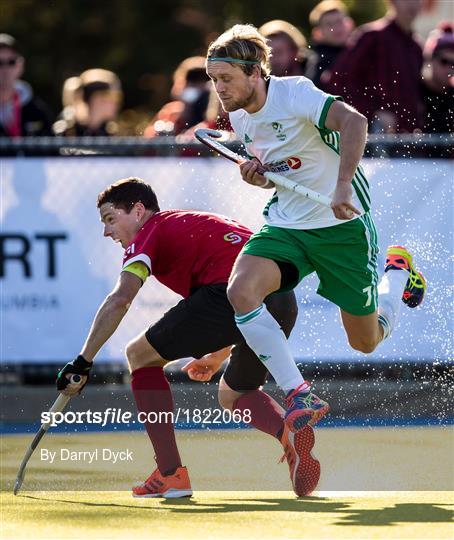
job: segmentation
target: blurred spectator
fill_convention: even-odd
[[[181,133],[180,140],[186,140],[191,141],[194,137],[195,130],[199,128],[206,128],[234,132],[230,122],[228,113],[223,110],[220,100],[218,98],[213,85],[212,85],[210,90],[208,104],[206,110],[204,119],[187,130]]]
[[[200,122],[179,133],[176,137],[177,142],[190,144],[196,142],[195,137],[195,131],[200,128],[204,128],[220,130],[227,132],[231,132],[231,140],[237,140],[233,133],[233,129],[230,123],[229,116],[223,109],[221,104],[214,89],[214,85],[210,87],[208,105],[205,112],[204,119]],[[192,157],[200,156],[200,149],[192,146],[182,147],[179,156]],[[223,142],[229,139],[225,138],[226,134],[224,134]]]
[[[412,34],[413,24],[422,7],[422,0],[388,0],[390,10],[384,18],[362,26],[354,32],[346,50],[341,53],[333,67],[327,82],[327,90],[335,94],[339,94],[368,118],[373,132],[412,132],[421,126],[421,113],[422,99],[420,85],[422,62],[422,49]]]
[[[269,45],[273,51],[270,60],[272,74],[279,77],[284,76],[299,76],[304,75],[309,78],[313,77],[315,73],[315,59],[311,52],[307,49],[307,42],[301,31],[286,21],[280,20],[273,20],[266,23],[259,28],[259,32],[269,40]]]
[[[74,123],[78,117],[80,118],[85,115],[86,107],[82,100],[81,83],[80,77],[73,76],[65,80],[62,91],[62,99],[63,109],[59,115],[58,120],[63,120],[67,123]]]
[[[211,129],[215,129],[227,131],[233,131],[229,118],[229,114],[225,112],[219,99],[214,88],[214,85],[212,85],[210,91],[208,106],[206,112],[204,124],[206,125],[200,127],[207,127]]]
[[[50,114],[45,104],[40,100],[34,97],[31,85],[19,79],[24,70],[24,60],[19,51],[15,38],[7,34],[0,34],[0,136],[16,137],[21,136],[43,136],[52,134]]]
[[[83,72],[79,77],[72,77],[64,83],[62,100],[64,107],[60,118],[53,126],[55,134],[67,136],[110,136],[118,134],[118,126],[117,119],[123,96],[120,80],[115,73],[102,69],[91,69]]]
[[[186,58],[174,72],[171,96],[174,100],[165,104],[156,115],[144,132],[144,137],[153,137],[161,135],[177,135],[204,120],[209,98],[208,78],[205,68],[205,58],[200,56]]]
[[[431,32],[424,46],[424,60],[422,89],[424,105],[424,123],[423,128],[424,132],[446,133],[454,131],[454,80],[453,76],[454,68],[454,40],[453,25],[449,23],[441,23],[437,29]]]
[[[323,88],[323,77],[321,78],[323,72],[333,65],[338,56],[346,46],[349,37],[354,27],[354,22],[348,15],[347,6],[340,0],[322,0],[311,12],[309,16],[309,20],[312,27],[312,49],[317,55],[317,61],[315,67],[315,73],[312,79],[316,86]]]

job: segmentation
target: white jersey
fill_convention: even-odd
[[[270,77],[269,87],[265,104],[258,112],[250,114],[242,109],[230,113],[230,121],[237,136],[244,144],[249,155],[257,158],[272,171],[280,174],[297,183],[328,196],[333,196],[337,181],[340,161],[339,150],[340,133],[325,128],[325,122],[329,107],[335,99],[342,99],[325,93],[319,89],[306,77]],[[298,229],[314,229],[346,223],[336,218],[331,209],[314,202],[292,191],[276,186],[276,190],[264,210],[265,219],[268,224],[279,227]],[[359,165],[352,181],[353,191],[353,204],[363,213],[369,210],[370,206],[369,186],[363,171]]]

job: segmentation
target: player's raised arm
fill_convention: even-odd
[[[335,215],[338,219],[352,219],[351,211],[358,215],[362,214],[352,203],[352,180],[355,174],[356,169],[363,155],[367,136],[367,119],[352,107],[340,101],[333,101],[329,109],[325,122],[325,127],[334,131],[340,132],[340,163],[336,189],[333,197],[332,208]]]
[[[130,272],[125,271],[120,274],[119,279],[114,289],[105,299],[98,310],[91,327],[88,336],[78,357],[67,365],[59,372],[57,380],[57,388],[65,394],[72,396],[81,391],[87,382],[89,373],[95,356],[116,330],[129,308],[134,298],[142,285],[141,279],[136,275]],[[77,385],[73,384],[68,387],[68,379],[71,374],[82,374],[82,381]]]

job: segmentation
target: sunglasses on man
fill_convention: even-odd
[[[5,59],[4,60],[0,59],[0,67],[4,67],[6,66],[11,67],[16,65],[17,63],[18,58],[16,57],[13,58]]]
[[[436,57],[437,61],[442,65],[446,67],[447,66],[451,66],[454,70],[454,61],[450,59],[443,57]]]

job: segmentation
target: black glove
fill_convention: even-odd
[[[56,380],[57,384],[57,388],[59,391],[63,391],[70,382],[65,375],[68,374],[76,374],[88,377],[84,384],[79,391],[79,395],[88,381],[90,369],[92,368],[93,364],[92,362],[87,362],[80,354],[76,359],[71,362],[67,363],[59,372]]]

